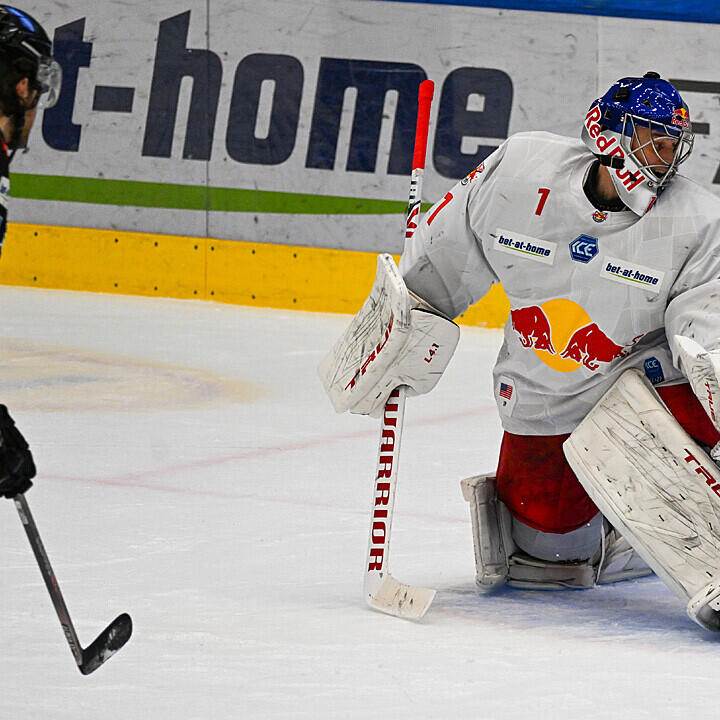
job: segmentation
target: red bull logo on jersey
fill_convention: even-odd
[[[551,340],[551,328],[549,320],[543,309],[537,306],[516,309],[511,311],[511,319],[514,330],[518,333],[520,341],[523,347],[546,351],[553,356],[556,352]]]
[[[558,372],[571,372],[583,367],[595,371],[604,363],[609,363],[618,358],[627,356],[629,350],[642,336],[635,337],[629,345],[621,345],[612,339],[595,323],[581,306],[571,300],[563,299],[554,299],[540,305],[515,309],[511,311],[511,323],[523,347],[532,348],[537,356],[542,362]]]
[[[477,176],[483,172],[485,168],[484,163],[481,163],[463,179],[462,178],[461,184],[466,185],[475,180]]]
[[[567,358],[592,370],[597,370],[600,362],[607,363],[611,362],[618,357],[623,357],[627,354],[623,347],[610,339],[599,327],[595,322],[575,330],[565,348],[560,355],[561,358]]]

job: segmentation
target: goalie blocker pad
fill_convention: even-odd
[[[616,527],[654,571],[687,606],[688,615],[701,626],[712,631],[720,631],[720,472],[707,454],[679,425],[645,377],[636,370],[628,370],[622,375],[565,442],[563,448],[568,461],[586,491],[607,519]]]
[[[382,253],[378,258],[375,282],[368,298],[345,332],[319,366],[318,373],[337,413],[349,410],[354,413],[380,416],[387,398],[396,386],[407,385],[411,394],[422,394],[431,390],[437,383],[452,357],[459,338],[459,327],[451,320],[409,292],[391,255]]]

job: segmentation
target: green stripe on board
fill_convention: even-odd
[[[334,215],[339,214],[400,214],[406,207],[406,203],[398,201],[254,190],[118,180],[13,173],[11,177],[12,196],[27,199],[155,208],[239,212]]]

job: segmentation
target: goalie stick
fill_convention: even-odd
[[[397,481],[397,474],[406,395],[406,386],[398,386],[390,395],[384,409],[374,488],[368,555],[364,580],[364,593],[368,605],[376,610],[402,618],[419,619],[423,617],[435,597],[435,590],[403,584],[396,580],[389,572],[389,547],[392,518]],[[427,80],[420,84],[415,142],[405,233],[406,240],[412,238],[419,222],[422,178],[425,164],[430,112],[434,89],[434,82]]]
[[[120,615],[86,648],[82,648],[54,573],[26,499],[23,494],[18,494],[13,499],[57,614],[69,646],[81,673],[87,675],[94,671],[125,645],[132,633],[132,620],[126,612]]]

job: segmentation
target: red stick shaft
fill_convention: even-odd
[[[426,80],[419,85],[418,108],[412,171],[406,220],[405,240],[409,240],[413,235],[419,221],[422,189],[422,177],[424,172],[430,119],[430,112],[434,91],[434,83],[430,80]]]
[[[419,87],[419,101],[415,141],[413,161],[413,169],[419,168],[424,170],[425,164],[431,105],[434,93],[434,82],[430,80],[424,80]]]

